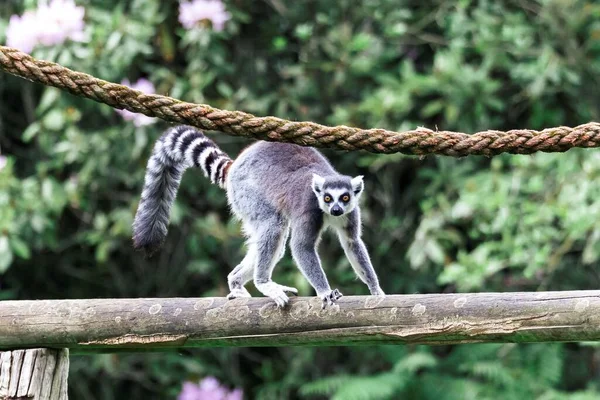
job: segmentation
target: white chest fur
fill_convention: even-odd
[[[324,213],[324,224],[323,229],[331,228],[337,231],[342,230],[347,227],[348,223],[348,219],[347,215],[338,216],[334,216]]]

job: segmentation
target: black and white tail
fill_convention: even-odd
[[[190,167],[200,167],[209,180],[224,189],[228,168],[234,162],[228,155],[219,149],[217,145],[200,131],[187,126],[179,126],[167,130],[157,141],[147,165],[143,190],[133,225],[133,237],[134,247],[139,250],[143,250],[148,256],[155,252],[162,244],[167,234],[171,208],[176,196],[183,173]]]

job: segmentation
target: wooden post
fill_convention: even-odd
[[[67,383],[69,363],[69,349],[54,349],[36,348],[38,349],[17,350],[0,352],[0,400],[68,400]]]

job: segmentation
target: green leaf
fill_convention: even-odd
[[[277,37],[275,37],[272,42],[273,48],[277,51],[284,51],[287,46],[287,40],[285,37],[279,36]]]
[[[57,89],[58,88],[47,87],[43,92],[39,103],[37,108],[37,112],[44,113],[51,108],[56,106],[56,103],[59,98],[63,94],[61,90]]]
[[[22,135],[22,139],[24,142],[28,142],[32,140],[40,131],[41,130],[41,126],[38,122],[34,122],[28,126],[24,131]]]
[[[31,259],[31,252],[27,244],[23,240],[16,236],[11,236],[10,240],[10,244],[11,248],[15,255],[21,258],[26,259]]]
[[[0,236],[0,273],[5,272],[13,261],[13,254],[10,248],[8,238],[5,236]]]
[[[313,26],[310,24],[302,24],[297,26],[295,30],[295,34],[299,39],[304,40],[308,40],[309,38],[312,34],[313,30]]]
[[[231,86],[224,82],[218,82],[217,85],[217,89],[221,95],[225,97],[225,98],[229,98],[232,97],[233,93],[233,88],[232,90]]]
[[[421,115],[425,118],[429,118],[435,115],[440,113],[443,109],[444,107],[444,102],[441,100],[433,100],[435,101],[428,102],[426,106],[425,107],[421,109]]]
[[[42,120],[42,122],[45,128],[50,130],[57,131],[61,130],[64,128],[66,120],[65,119],[65,115],[62,109],[58,108],[53,108],[46,114]]]
[[[352,40],[350,44],[350,50],[357,52],[362,51],[366,49],[371,45],[372,41],[372,37],[369,35],[365,33],[360,33],[362,34],[355,35]]]

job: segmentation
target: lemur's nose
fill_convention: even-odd
[[[334,216],[339,216],[343,214],[343,210],[338,205],[334,205],[331,210],[331,214]]]

